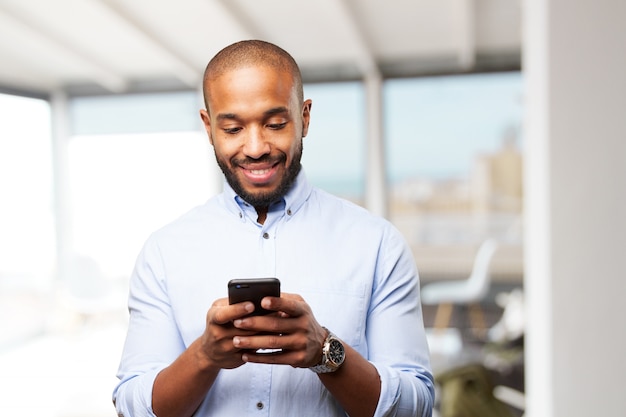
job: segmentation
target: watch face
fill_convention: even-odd
[[[331,340],[329,345],[328,358],[334,363],[338,365],[342,364],[345,356],[345,351],[343,346],[340,341],[336,340]]]

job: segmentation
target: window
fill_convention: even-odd
[[[357,202],[362,202],[364,193],[365,179],[364,173],[365,161],[365,116],[364,93],[362,83],[340,83],[306,84],[304,88],[305,97],[313,100],[309,133],[304,140],[304,146],[302,162],[308,178],[311,183],[329,192]]]
[[[69,146],[70,180],[73,240],[75,251],[96,261],[105,275],[111,278],[128,277],[132,271],[135,259],[149,234],[209,198],[211,190],[209,169],[214,162],[209,143],[203,131],[190,132],[96,135],[85,135],[72,137]]]
[[[507,261],[500,258],[500,273],[519,277],[521,273],[520,230],[522,200],[522,137],[520,129],[522,118],[522,80],[520,72],[432,77],[387,81],[384,94],[388,176],[390,183],[390,217],[406,237],[414,251],[423,276],[467,272],[476,246],[486,237],[496,237],[507,241],[517,248]],[[499,255],[507,253],[505,248]]]
[[[43,293],[52,287],[56,255],[53,213],[50,120],[49,104],[42,100],[0,94],[0,111],[2,118],[0,125],[0,225],[0,316],[4,317],[0,329],[0,348],[41,331],[44,325],[45,313],[40,307],[47,301]]]

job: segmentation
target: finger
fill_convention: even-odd
[[[255,316],[248,316],[236,319],[232,323],[234,327],[241,330],[245,330],[265,333],[266,334],[279,334],[286,333],[291,329],[292,325],[287,323],[287,319],[281,317],[277,314],[269,314],[271,315]]]
[[[279,333],[264,333],[262,334],[241,334],[233,337],[233,346],[237,349],[251,350],[255,351],[259,349],[267,349],[274,350],[278,349],[289,350],[301,350],[306,348],[306,345],[299,336]]]
[[[307,368],[316,364],[309,364],[305,359],[305,357],[302,352],[286,350],[279,350],[277,351],[270,351],[267,353],[260,353],[256,351],[244,351],[241,356],[242,361],[252,363],[275,364],[289,365],[293,367]]]
[[[282,293],[280,297],[265,297],[261,302],[262,307],[269,310],[280,312],[282,316],[288,315],[286,316],[296,317],[304,314],[305,310],[304,306],[306,305],[302,297],[296,294]]]
[[[208,317],[209,321],[219,324],[225,324],[245,316],[254,311],[254,303],[247,301],[245,302],[230,305],[220,302],[216,302],[211,308],[208,313]]]

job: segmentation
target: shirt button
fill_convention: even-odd
[[[264,235],[262,235],[264,239],[269,239],[269,235],[266,231],[265,233],[262,234]]]
[[[292,213],[291,209],[289,209],[288,208],[287,213],[290,217],[292,214]]]
[[[258,410],[262,410],[264,408],[264,404],[263,403],[259,401],[260,402],[257,402],[256,406]]]
[[[241,212],[239,212],[239,218],[243,218],[243,213]]]

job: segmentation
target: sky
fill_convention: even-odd
[[[436,179],[466,176],[473,160],[476,153],[493,151],[500,146],[504,133],[511,128],[519,131],[522,121],[522,78],[519,72],[480,75],[433,77],[417,79],[403,79],[387,81],[384,92],[384,126],[388,175],[391,182],[418,176]],[[313,99],[312,119],[309,136],[305,139],[303,163],[312,178],[330,187],[362,187],[365,167],[365,121],[364,94],[359,83],[305,85],[305,96]]]
[[[500,74],[474,75],[462,77],[436,77],[418,80],[399,80],[390,82],[386,97],[386,125],[389,144],[389,161],[393,161],[392,177],[401,177],[419,174],[429,177],[463,176],[476,153],[492,151],[500,146],[504,135],[508,129],[520,130],[522,114],[522,92],[521,77],[519,73]]]

